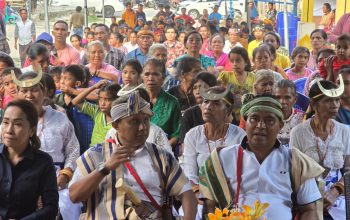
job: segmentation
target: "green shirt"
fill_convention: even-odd
[[[151,118],[151,122],[162,128],[163,130],[167,135],[168,139],[173,138],[173,137],[178,138],[179,136],[181,116],[181,112],[179,103],[177,99],[173,96],[167,93],[163,90],[161,90],[156,102],[152,109],[154,113],[153,117]]]
[[[106,135],[108,131],[112,128],[112,124],[111,122],[107,124],[106,123],[106,118],[104,113],[100,110],[98,105],[90,103],[85,101],[82,108],[80,112],[90,116],[93,120],[94,122],[94,126],[91,138],[91,141],[90,146],[93,146],[100,143],[104,143]]]

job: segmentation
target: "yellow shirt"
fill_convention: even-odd
[[[122,20],[124,20],[127,25],[131,28],[135,28],[136,24],[136,13],[132,10],[128,11],[130,10],[125,10],[125,11],[122,15]]]
[[[327,13],[329,14],[324,14],[321,19],[320,22],[319,26],[320,25],[322,25],[326,27],[330,24],[331,20],[331,13]]]
[[[254,40],[252,41],[248,44],[248,54],[251,60],[252,60],[253,56],[253,52],[255,48],[256,48],[262,43],[264,42],[261,41]]]
[[[242,104],[241,103],[241,98],[244,94],[253,92],[253,84],[255,80],[255,76],[254,73],[250,72],[246,73],[248,74],[246,79],[244,83],[242,84],[239,83],[234,72],[228,71],[224,71],[219,74],[218,78],[219,82],[220,80],[225,86],[232,83],[233,87],[231,91],[234,95],[235,96],[234,101],[234,108],[233,108],[235,115],[235,120],[240,120],[240,109]]]
[[[275,65],[276,65],[284,70],[285,69],[291,67],[291,62],[289,58],[290,57],[288,57],[277,52],[276,55]]]

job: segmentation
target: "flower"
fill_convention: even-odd
[[[261,202],[257,200],[254,204],[254,209],[251,207],[247,205],[242,205],[242,208],[237,208],[230,210],[226,208],[223,210],[216,208],[214,213],[209,213],[208,216],[209,220],[259,220],[265,213],[269,205],[268,203],[261,203]],[[266,220],[266,218],[263,219]]]

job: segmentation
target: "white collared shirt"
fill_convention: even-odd
[[[35,29],[35,25],[32,21],[28,19],[24,22],[21,19],[17,21],[15,28],[15,38],[18,38],[20,46],[21,45],[25,45],[29,44],[32,40],[33,36],[35,36],[36,31]]]
[[[228,40],[225,41],[225,47],[224,45],[223,51],[224,53],[229,54],[229,53],[231,50],[232,49],[235,47],[243,47],[242,44],[241,45],[238,41],[235,45],[231,45],[233,44]]]
[[[242,176],[242,179],[239,198],[239,205],[248,205],[254,208],[254,201],[259,200],[263,203],[269,203],[265,217],[271,220],[288,220],[292,219],[291,207],[292,203],[291,198],[292,189],[291,187],[289,157],[290,152],[287,146],[281,145],[273,150],[264,161],[261,165],[256,158],[254,153],[246,149],[244,150]],[[231,192],[236,192],[237,184],[237,162],[239,145],[236,145],[224,148],[219,153],[220,162],[223,167],[225,175],[229,185]],[[321,198],[315,179],[308,179],[301,187],[297,194],[297,203],[300,205],[309,204]]]

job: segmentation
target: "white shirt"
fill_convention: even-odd
[[[200,125],[193,128],[186,134],[184,142],[184,157],[183,166],[185,175],[189,178],[189,180],[197,184],[199,180],[199,168],[204,165],[205,162],[215,148],[219,146],[230,146],[241,143],[242,140],[246,134],[244,130],[230,123],[227,132],[223,140],[218,140],[214,141],[210,140],[207,142],[204,129],[204,125]],[[210,151],[209,149],[208,142],[210,146]]]
[[[169,143],[166,134],[161,128],[156,125],[152,123],[151,122],[150,128],[149,135],[146,141],[146,142],[153,143],[162,148],[166,150],[170,153],[173,154],[171,145]],[[116,129],[112,128],[107,132],[106,139],[108,139],[116,134]]]
[[[245,149],[243,154],[242,179],[239,197],[239,205],[248,205],[254,208],[254,201],[259,200],[263,203],[269,203],[265,217],[270,220],[288,220],[292,219],[291,206],[292,203],[291,196],[292,191],[289,171],[290,167],[289,159],[290,157],[290,151],[286,146],[280,145],[279,147],[275,148],[261,164],[257,160],[254,153]],[[219,158],[224,171],[225,176],[228,182],[231,192],[236,192],[237,184],[237,162],[239,145],[236,145],[224,148],[219,153]],[[309,179],[302,185],[297,193],[297,203],[300,205],[309,204],[321,198],[315,179]]]
[[[223,51],[224,53],[229,54],[230,51],[235,47],[243,47],[242,44],[241,45],[238,41],[235,45],[231,45],[233,44],[228,40],[225,41],[225,47],[224,45]]]
[[[127,48],[127,52],[128,50],[129,52],[134,50],[138,48],[139,46],[137,43],[134,45],[131,44],[131,42],[128,42],[123,45],[123,46]]]
[[[16,24],[15,31],[15,37],[18,37],[20,46],[21,45],[25,45],[29,44],[32,40],[32,37],[35,36],[35,27],[34,23],[30,20],[28,19],[24,22],[23,23],[22,19],[19,19]]]
[[[37,134],[40,139],[41,143],[41,150],[49,154],[52,158],[54,163],[57,162],[63,162],[65,167],[70,167],[74,171],[76,167],[75,161],[79,157],[80,153],[80,146],[77,138],[75,134],[73,125],[72,124],[64,113],[57,111],[53,109],[49,106],[44,106],[45,113],[43,119],[38,122]]]

